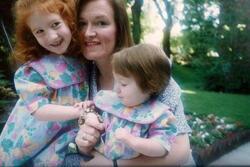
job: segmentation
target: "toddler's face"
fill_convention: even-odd
[[[41,46],[52,53],[57,54],[63,54],[66,52],[71,41],[72,36],[71,32],[69,28],[61,17],[61,16],[55,13],[49,13],[37,11],[36,11],[30,15],[27,21],[27,24],[38,42]]]
[[[114,89],[124,105],[130,107],[132,107],[140,104],[147,100],[150,96],[150,95],[151,94],[142,92],[138,85],[133,77],[125,77],[121,75],[114,73],[115,84]]]

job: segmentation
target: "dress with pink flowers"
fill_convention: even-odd
[[[177,133],[176,127],[174,123],[167,123],[170,121],[168,119],[172,114],[169,110],[168,106],[158,101],[153,98],[136,107],[129,108],[123,105],[120,100],[117,96],[115,92],[111,91],[99,91],[94,98],[94,102],[97,108],[102,111],[102,117],[104,122],[105,128],[105,133],[101,135],[102,140],[96,147],[97,150],[103,154],[108,158],[113,160],[120,159],[130,159],[138,156],[140,154],[134,150],[115,138],[114,134],[117,128],[125,128],[132,134],[139,137],[152,139],[158,142],[168,151],[170,150],[170,146],[174,139]]]
[[[62,56],[52,55],[50,56],[45,56],[37,61],[29,62],[23,65],[16,71],[14,79],[16,91],[19,96],[19,100],[17,102],[10,115],[0,136],[0,166],[18,166],[23,164],[29,159],[33,157],[33,162],[35,165],[50,166],[60,165],[62,163],[69,142],[74,141],[78,129],[77,120],[65,121],[38,121],[32,114],[38,109],[47,104],[72,105],[86,99],[88,94],[88,86],[86,80],[86,71],[82,62],[73,58],[69,58]],[[58,112],[53,110],[50,112]]]

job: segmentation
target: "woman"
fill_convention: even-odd
[[[114,52],[126,47],[132,46],[132,39],[130,33],[129,23],[124,2],[124,0],[79,0],[77,6],[77,18],[82,40],[82,50],[84,55],[87,60],[91,61],[89,70],[90,74],[90,99],[100,90],[109,90],[113,89],[114,79],[112,73],[111,61],[112,57],[111,56]],[[130,160],[118,160],[118,165],[158,165],[181,165],[186,162],[190,154],[190,148],[188,134],[191,130],[185,119],[182,103],[180,97],[181,91],[179,87],[172,78],[168,86],[159,96],[159,100],[168,105],[174,112],[177,119],[178,135],[175,142],[172,146],[172,148],[168,155],[162,158],[151,158],[143,156]],[[103,130],[103,125],[96,121],[95,122],[85,121],[83,128],[79,131],[75,141],[80,152],[86,154],[90,154],[92,151],[94,146],[99,139],[101,130]],[[104,158],[105,157],[95,152],[94,151],[95,158],[87,162],[84,162],[84,164],[97,166],[98,164],[107,165],[112,165],[111,161]]]

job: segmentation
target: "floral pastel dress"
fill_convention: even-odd
[[[172,77],[171,76],[168,86],[161,92],[157,98],[157,100],[170,107],[170,109],[174,114],[176,118],[177,133],[180,134],[185,133],[191,133],[192,131],[190,127],[187,122],[184,111],[184,109],[181,98],[181,89],[180,87]],[[87,67],[88,67],[89,75],[89,98],[92,99],[96,95],[99,90],[98,89],[98,85],[97,81],[99,74],[98,68],[94,62],[90,62]]]
[[[68,106],[86,99],[88,94],[88,86],[86,80],[86,70],[82,62],[75,59],[62,56],[51,55],[49,56],[45,56],[37,61],[29,62],[23,65],[16,71],[14,79],[16,91],[19,96],[20,97],[12,111],[0,136],[0,166],[17,166],[21,165],[29,159],[33,158],[33,165],[53,166],[60,165],[64,158],[68,143],[74,140],[78,129],[77,120],[63,121],[38,121],[32,114],[38,109],[47,104],[55,104]],[[58,112],[53,110],[50,112]]]
[[[168,119],[171,113],[168,106],[154,99],[153,98],[136,107],[129,108],[123,105],[115,92],[111,91],[99,91],[94,98],[94,102],[97,108],[103,111],[102,116],[104,122],[105,128],[105,132],[102,136],[102,139],[98,146],[96,147],[98,151],[104,154],[108,158],[113,160],[120,159],[130,159],[138,156],[140,154],[120,141],[116,139],[115,135],[115,131],[119,128],[124,128],[133,135],[139,137],[145,138],[149,138],[158,142],[168,151],[170,150],[170,146],[174,139],[176,135],[177,131],[176,127],[174,123],[170,123]]]

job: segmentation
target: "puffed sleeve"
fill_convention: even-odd
[[[174,122],[172,123],[168,123],[169,114],[166,113],[164,114],[151,124],[148,133],[148,138],[152,139],[156,141],[162,145],[167,151],[170,151],[170,147],[175,138],[176,134],[177,134],[177,130],[176,126]],[[166,122],[167,124],[166,126]]]
[[[41,107],[46,104],[50,103],[49,97],[50,97],[53,91],[53,89],[49,87],[45,84],[44,80],[40,74],[35,70],[27,64],[22,66],[16,71],[14,78],[14,80],[16,91],[22,101],[27,108],[30,113],[31,114],[32,114]]]
[[[158,100],[163,103],[169,106],[171,111],[173,112],[176,118],[176,123],[178,134],[183,133],[189,133],[192,131],[188,124],[185,116],[184,111],[183,105],[181,99],[181,90],[179,86],[174,80],[172,77],[168,85],[163,92],[159,95]]]

